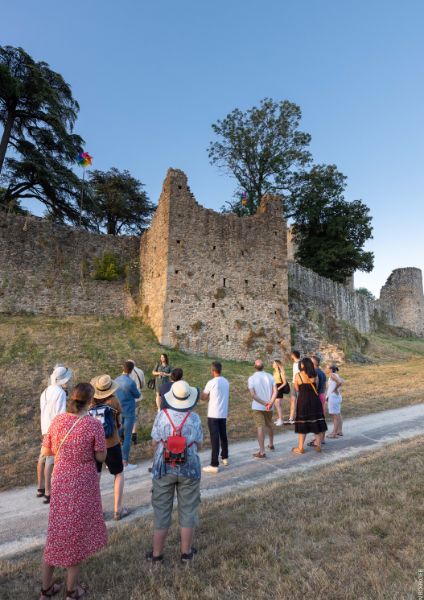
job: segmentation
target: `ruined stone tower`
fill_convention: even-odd
[[[141,242],[141,313],[146,323],[150,325],[161,343],[195,353],[201,353],[236,359],[251,359],[259,355],[279,356],[289,349],[287,258],[286,224],[282,214],[281,198],[272,196],[264,197],[256,215],[243,218],[206,209],[198,204],[188,188],[186,175],[182,171],[170,169],[165,180],[159,203],[150,228],[143,236]]]
[[[408,329],[420,336],[424,335],[424,303],[422,274],[420,269],[411,267],[394,270],[381,290],[379,304],[390,324]]]

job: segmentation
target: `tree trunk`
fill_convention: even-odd
[[[14,122],[15,118],[15,114],[14,110],[9,110],[7,116],[6,122],[4,128],[3,134],[0,143],[0,175],[2,170],[10,137]]]

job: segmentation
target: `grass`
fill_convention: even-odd
[[[422,472],[424,465],[424,440],[417,438],[360,456],[356,459],[289,476],[282,481],[202,503],[200,526],[195,540],[200,552],[190,568],[182,568],[178,561],[178,534],[174,523],[167,543],[166,566],[148,566],[142,558],[151,544],[152,518],[147,517],[116,529],[110,534],[109,545],[104,551],[88,560],[83,569],[83,578],[90,584],[91,598],[143,600],[190,600],[195,597],[204,600],[300,600],[306,598],[337,600],[410,600],[418,598],[418,569],[422,569],[422,541],[424,534],[424,510],[422,502]],[[12,560],[0,562],[0,582],[3,600],[22,600],[35,597],[38,590],[41,550]]]
[[[108,373],[114,377],[119,374],[122,361],[133,357],[148,377],[161,352],[167,351],[172,365],[183,368],[185,378],[193,385],[202,387],[209,378],[210,358],[188,355],[178,351],[167,350],[159,345],[151,332],[139,319],[80,317],[5,316],[0,315],[0,401],[2,408],[0,415],[0,467],[1,473],[0,490],[33,482],[40,441],[39,416],[39,397],[46,384],[48,371],[57,362],[62,362],[74,370],[74,381],[86,381],[101,373]],[[365,365],[345,364],[340,372],[346,380],[343,409],[345,418],[420,402],[424,399],[424,340],[373,336],[370,340],[368,351],[377,364]],[[222,361],[225,375],[231,382],[231,396],[228,426],[230,440],[254,437],[255,432],[250,415],[250,402],[246,386],[248,377],[252,372],[251,364],[235,361]],[[143,442],[132,450],[131,460],[137,461],[150,455],[150,432],[156,410],[153,391],[145,390],[144,395],[142,420],[140,431]],[[198,410],[205,423],[206,405],[200,403]],[[285,414],[289,408],[285,401]]]

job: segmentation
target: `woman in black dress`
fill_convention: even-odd
[[[295,431],[298,435],[298,446],[291,450],[297,454],[304,454],[304,449],[305,438],[308,433],[314,433],[316,437],[314,449],[318,452],[321,452],[321,443],[323,435],[327,428],[322,406],[317,390],[317,377],[315,368],[311,359],[307,357],[301,360],[299,364],[299,372],[296,376],[294,386],[298,393],[298,397],[296,410]]]

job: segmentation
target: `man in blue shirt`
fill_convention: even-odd
[[[140,392],[134,382],[129,375],[133,371],[134,365],[131,361],[124,362],[123,374],[116,378],[115,382],[118,386],[116,393],[121,405],[122,411],[122,426],[124,431],[123,452],[124,471],[135,469],[137,465],[129,464],[129,455],[131,447],[131,441],[132,431],[136,418],[136,399],[140,397]]]

